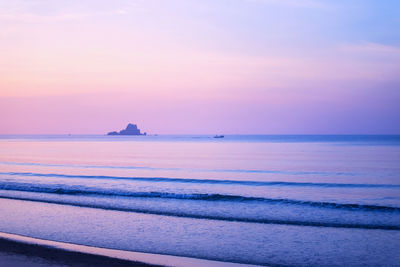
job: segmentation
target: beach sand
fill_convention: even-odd
[[[4,238],[0,238],[0,266],[36,267],[61,266],[144,266],[157,266],[148,264],[126,260],[91,254],[74,251],[70,251],[59,249],[53,247],[40,245],[30,244]]]
[[[0,266],[5,267],[11,266],[23,267],[27,266],[31,267],[66,266],[94,266],[98,267],[103,266],[171,266],[181,267],[192,266],[204,267],[208,266],[223,267],[236,267],[255,266],[251,265],[234,263],[184,257],[119,250],[95,247],[53,241],[0,232]]]

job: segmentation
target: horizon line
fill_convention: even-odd
[[[273,133],[229,133],[227,134],[221,134],[227,136],[400,136],[400,133],[338,133],[340,134],[334,133],[281,133],[277,134]],[[90,133],[62,133],[64,134],[58,133],[43,133],[39,134],[33,133],[5,133],[7,134],[0,133],[0,136],[46,136],[44,135],[51,136],[110,136],[106,134]],[[153,136],[173,136],[171,135],[178,136],[215,136],[215,133],[203,134],[187,133],[189,134],[181,133],[166,133],[160,134],[154,133],[156,134],[138,135],[116,135],[119,137],[129,137],[136,136],[140,137]]]

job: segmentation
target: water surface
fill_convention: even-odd
[[[400,260],[400,136],[227,136],[223,140],[207,136],[0,136],[0,231],[59,241],[110,248],[202,258],[243,263],[282,265],[378,265],[395,266]]]

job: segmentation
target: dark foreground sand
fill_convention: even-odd
[[[64,266],[93,266],[97,267],[106,266],[165,266],[188,267],[196,266],[197,267],[249,267],[255,265],[250,265],[193,258],[168,255],[157,254],[137,252],[94,247],[35,238],[8,233],[0,232],[0,267],[16,266],[17,267],[47,267],[51,266],[55,267]]]
[[[33,267],[64,266],[117,266],[115,267],[124,266],[158,266],[143,263],[97,255],[68,251],[50,247],[39,245],[29,244],[6,239],[0,237],[0,266],[9,267],[7,266],[14,267]]]

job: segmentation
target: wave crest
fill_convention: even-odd
[[[340,209],[366,211],[400,212],[400,207],[396,207],[375,205],[370,205],[350,203],[319,202],[315,201],[307,201],[291,199],[277,198],[252,197],[248,196],[208,193],[193,193],[189,194],[168,192],[135,192],[126,190],[108,189],[91,187],[60,185],[42,185],[27,183],[16,183],[4,182],[0,184],[0,190],[22,191],[27,192],[72,195],[104,196],[138,198],[157,198],[183,200],[212,201],[246,202],[254,202],[267,204],[299,205],[320,208]]]

